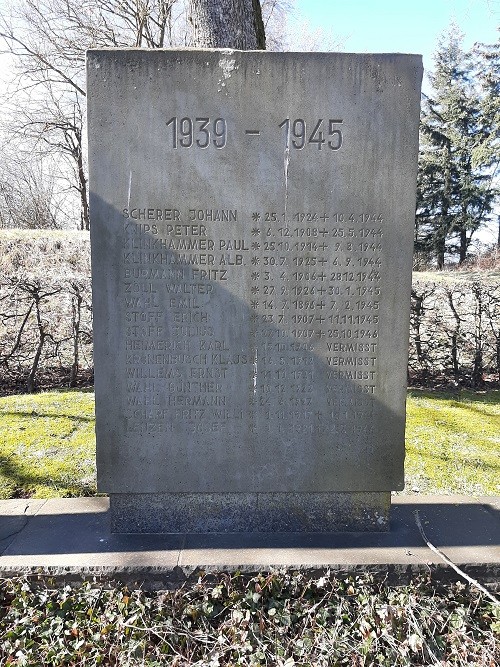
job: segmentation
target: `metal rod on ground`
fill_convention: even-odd
[[[424,531],[419,515],[419,511],[415,509],[414,514],[416,523],[422,537],[429,548],[435,553],[449,566],[468,582],[477,588],[495,604],[499,605],[500,601],[489,591],[476,580],[471,577],[464,572],[457,566],[442,552],[429,541]]]

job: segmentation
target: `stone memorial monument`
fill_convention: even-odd
[[[391,490],[403,489],[406,371],[422,64],[420,56],[392,54],[278,53],[219,50],[109,50],[88,52],[88,90],[98,489],[109,494],[113,532],[313,532],[388,529]]]

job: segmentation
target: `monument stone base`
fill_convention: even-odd
[[[390,491],[370,493],[184,493],[110,494],[111,532],[116,533],[253,533],[260,532],[303,533],[355,532],[359,531],[388,532],[391,501]]]

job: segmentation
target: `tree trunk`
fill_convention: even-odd
[[[191,0],[189,10],[189,18],[193,27],[193,46],[204,48],[230,48],[244,50],[265,50],[265,31],[260,2],[259,0]]]
[[[46,336],[45,329],[42,320],[40,310],[40,301],[39,296],[35,295],[34,299],[34,303],[36,310],[37,327],[38,329],[39,339],[33,362],[27,379],[26,388],[27,393],[33,393],[35,389],[35,379],[40,359]]]
[[[421,323],[424,310],[423,305],[424,295],[418,295],[412,289],[412,296],[414,296],[415,304],[413,311],[415,316],[414,318],[413,327],[415,331],[415,344],[418,362],[422,368],[424,365],[424,356],[422,348],[421,333]]]
[[[437,267],[440,271],[444,268],[447,237],[453,225],[449,219],[449,212],[451,204],[452,185],[451,166],[451,143],[448,137],[445,138],[446,144],[446,159],[444,171],[443,198],[440,220],[440,226],[437,232],[437,238],[435,243],[436,247],[436,253]]]
[[[435,241],[435,248],[437,267],[438,270],[442,270],[444,267],[445,261],[446,239],[444,235],[441,235],[441,231],[440,234]]]
[[[480,387],[483,383],[483,375],[484,371],[483,364],[483,325],[482,321],[483,311],[483,297],[481,287],[479,283],[474,283],[472,287],[473,294],[476,300],[476,305],[474,315],[475,322],[474,343],[474,356],[472,376],[472,382],[475,387]]]
[[[462,265],[466,261],[467,255],[467,251],[469,243],[468,240],[466,230],[462,229],[460,232],[460,243],[459,264]]]
[[[82,208],[81,223],[81,230],[90,230],[90,218],[88,201],[87,190],[87,179],[83,163],[83,158],[82,151],[80,151],[77,162],[78,166],[79,189]]]
[[[72,300],[72,319],[73,341],[73,360],[71,368],[69,386],[74,388],[76,385],[79,368],[79,351],[80,333],[81,307],[83,298],[77,286],[73,286],[75,293]]]
[[[456,381],[459,377],[458,345],[458,343],[460,336],[461,319],[455,307],[453,300],[453,292],[450,288],[447,292],[448,303],[453,314],[455,321],[455,327],[452,336],[452,347],[451,352],[453,373]]]

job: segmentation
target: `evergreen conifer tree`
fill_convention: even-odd
[[[462,36],[453,26],[440,42],[435,57],[435,66],[430,78],[432,93],[424,97],[421,120],[421,144],[417,193],[417,208],[415,242],[416,250],[434,258],[438,269],[444,267],[446,253],[456,254],[460,264],[466,260],[468,249],[474,234],[487,219],[491,211],[494,197],[489,169],[491,134],[485,131],[486,120],[482,103],[484,93],[478,84],[472,56],[462,50]]]

